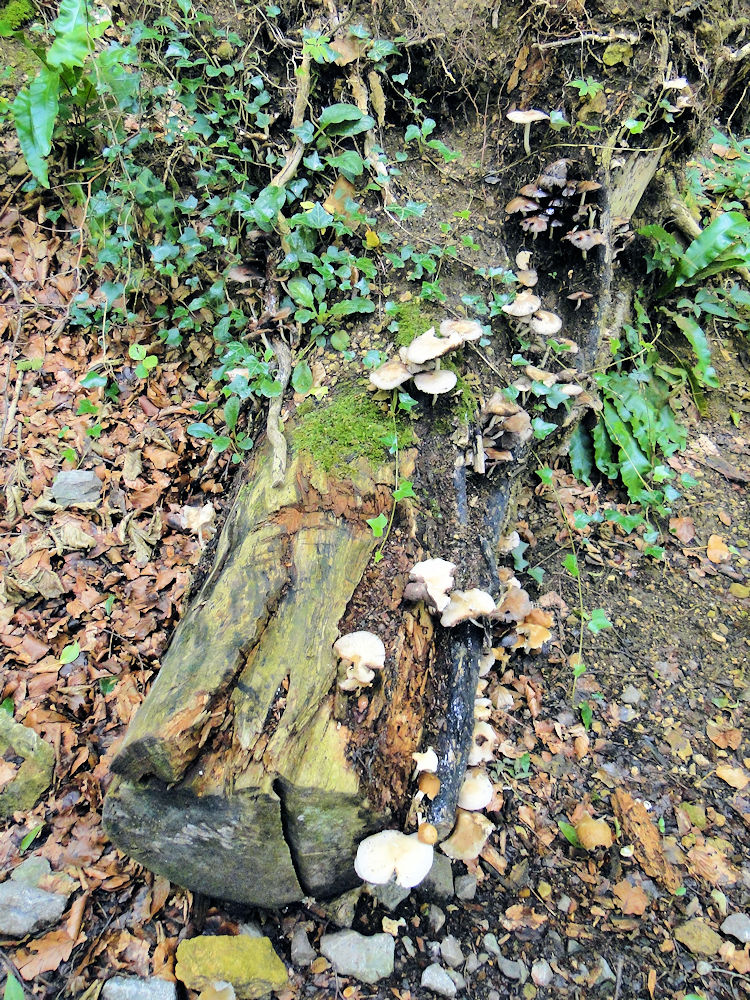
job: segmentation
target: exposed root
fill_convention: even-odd
[[[311,58],[308,52],[303,50],[302,60],[297,75],[298,87],[294,103],[290,129],[298,128],[303,124],[311,90]],[[271,180],[269,186],[284,188],[294,177],[304,154],[305,144],[298,138],[293,147],[287,154],[284,165],[281,169]]]
[[[377,181],[382,193],[385,206],[395,203],[396,199],[390,186],[390,178],[380,154],[377,150],[378,144],[373,130],[369,130],[365,135],[364,146],[365,156],[376,175]],[[368,89],[358,72],[354,70],[349,74],[349,85],[358,108],[364,114],[368,114],[370,101]]]
[[[288,345],[278,336],[271,341],[271,345],[278,363],[277,379],[281,386],[280,393],[271,400],[268,411],[266,432],[267,436],[273,447],[272,470],[272,483],[276,488],[282,483],[286,469],[287,461],[287,442],[281,427],[280,415],[284,394],[288,385],[291,374],[291,352]]]

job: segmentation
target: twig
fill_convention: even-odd
[[[303,48],[302,61],[297,75],[299,83],[294,103],[290,129],[299,128],[303,123],[309,99],[311,86],[311,58],[309,52]],[[297,137],[295,144],[287,154],[284,165],[270,181],[270,186],[284,188],[294,177],[304,152],[305,144]]]
[[[623,967],[623,958],[619,957],[617,965],[616,974],[615,992],[614,995],[613,1000],[618,1000],[621,991]]]
[[[2,395],[3,407],[3,420],[0,429],[0,446],[4,443],[9,424],[11,410],[15,411],[20,393],[20,388],[23,378],[23,374],[19,372],[19,379],[17,383],[14,404],[8,407],[8,393],[10,378],[10,372],[17,344],[23,328],[23,308],[18,286],[4,268],[0,267],[0,275],[9,287],[16,303],[17,311],[16,328],[9,349],[4,386]]]
[[[622,40],[634,43],[638,41],[638,36],[630,34],[615,33],[611,33],[607,35],[592,33],[574,37],[569,39],[561,39],[549,42],[539,43],[534,43],[532,47],[541,50],[547,50],[560,48],[565,46],[588,42],[597,42],[602,43],[617,40]]]
[[[288,385],[291,373],[291,352],[288,346],[281,337],[276,337],[270,343],[278,363],[277,381],[281,384],[281,388],[278,395],[272,398],[268,409],[266,433],[273,449],[272,462],[272,485],[276,487],[280,486],[283,480],[286,469],[287,457],[287,443],[280,424],[281,408],[284,394]]]

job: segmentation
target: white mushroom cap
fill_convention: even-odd
[[[558,377],[555,373],[530,365],[525,368],[526,375],[533,381],[539,382],[550,388],[556,382]]]
[[[516,124],[525,124],[543,120],[549,120],[549,115],[541,110],[531,109],[526,110],[516,110],[508,112],[506,116],[510,121]]]
[[[338,681],[338,685],[341,690],[348,691],[353,691],[369,685],[373,680],[375,675],[373,671],[367,667],[360,664],[356,665],[350,664],[347,668],[346,676],[342,679]]]
[[[511,316],[516,317],[530,316],[541,308],[541,299],[528,290],[517,295],[513,301],[502,306],[502,311]]]
[[[492,707],[491,699],[487,698],[475,698],[474,707],[474,717],[475,721],[488,721],[491,715]]]
[[[388,390],[395,388],[402,384],[412,377],[412,373],[400,359],[397,357],[391,359],[371,372],[369,378],[370,382],[379,389]]]
[[[562,319],[555,313],[545,310],[538,310],[532,317],[530,321],[530,326],[534,333],[543,336],[551,336],[559,332],[562,327]]]
[[[501,390],[497,390],[483,407],[483,412],[503,416],[509,416],[518,412],[521,408],[517,403],[507,398]]]
[[[445,320],[440,323],[439,330],[441,336],[446,337],[451,337],[459,334],[464,342],[478,340],[482,337],[483,331],[480,323],[473,320]]]
[[[568,383],[558,386],[560,392],[569,397],[573,397],[583,394],[583,387],[577,384],[566,384]]]
[[[431,845],[421,842],[416,834],[407,835],[397,830],[386,830],[366,838],[359,844],[354,865],[357,875],[364,881],[374,884],[385,884],[395,877],[395,883],[404,888],[410,888],[418,884],[426,877],[432,866],[434,853]]]
[[[441,844],[441,850],[449,857],[455,860],[469,861],[477,858],[495,827],[486,816],[476,812],[471,812],[459,809],[457,813],[456,823],[450,837]]]
[[[486,772],[480,768],[468,768],[459,793],[458,807],[471,811],[482,810],[487,806],[493,797],[494,791],[492,783]]]
[[[479,660],[479,678],[486,677],[493,668],[495,661],[495,657],[493,652],[491,650],[487,651],[483,651],[480,655]]]
[[[517,412],[505,418],[503,424],[503,431],[517,436],[520,443],[530,440],[533,436],[533,430],[531,426],[531,419],[529,415],[526,411],[521,409]]]
[[[490,594],[477,588],[466,591],[455,591],[451,594],[449,603],[441,617],[441,624],[445,627],[452,627],[462,622],[480,616],[491,614],[495,609],[495,602]]]
[[[460,347],[463,343],[465,338],[461,335],[456,333],[443,337],[438,336],[433,328],[430,329],[416,338],[408,347],[404,356],[407,364],[414,364],[421,365],[428,361],[437,359],[449,351]]]
[[[334,644],[333,648],[341,660],[352,664],[354,668],[368,667],[372,670],[382,669],[385,662],[385,648],[381,639],[375,634],[365,631],[359,631],[339,637]]]
[[[424,560],[414,565],[410,571],[409,576],[410,581],[404,592],[407,599],[416,600],[423,600],[438,611],[442,613],[449,604],[448,592],[453,588],[456,565],[449,561],[437,558]]]
[[[536,269],[519,269],[516,276],[520,284],[529,288],[534,287],[538,282],[538,275]]]
[[[491,725],[486,722],[480,721],[475,724],[473,734],[473,744],[469,754],[468,763],[471,767],[494,760],[494,748],[498,741],[497,734]]]
[[[415,775],[422,772],[435,773],[438,768],[438,758],[436,752],[433,747],[429,746],[425,752],[414,752],[411,757],[416,763]]]
[[[447,370],[441,370],[430,372],[424,372],[414,376],[414,383],[417,389],[423,392],[435,395],[446,393],[452,390],[455,386],[457,382],[457,376],[454,372]]]

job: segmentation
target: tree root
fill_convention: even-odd
[[[272,485],[277,488],[282,482],[285,474],[287,462],[287,442],[281,427],[280,415],[284,394],[288,385],[291,374],[291,352],[288,345],[278,336],[271,341],[271,346],[278,363],[277,379],[281,386],[279,394],[272,399],[269,406],[267,418],[266,434],[273,448],[272,467]]]

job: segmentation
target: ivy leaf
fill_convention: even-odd
[[[541,417],[537,417],[532,420],[531,424],[533,429],[534,437],[541,440],[545,439],[547,437],[557,429],[557,424],[545,421]]]
[[[356,151],[350,150],[336,156],[327,156],[326,161],[329,165],[335,168],[349,180],[353,180],[364,172],[364,160]]]
[[[563,560],[563,565],[573,578],[578,579],[580,572],[576,555],[572,553],[568,553]]]
[[[319,118],[319,127],[324,129],[330,125],[334,125],[349,122],[359,122],[364,116],[362,111],[355,105],[344,103],[336,103],[323,109]]]
[[[594,465],[593,445],[590,433],[580,422],[571,436],[569,446],[569,455],[571,463],[571,470],[576,479],[590,486]]]
[[[12,973],[8,973],[3,995],[3,1000],[25,1000],[25,994],[22,986]]]
[[[308,121],[304,121],[302,125],[290,130],[303,144],[307,144],[311,142],[314,136],[314,126],[312,122]]]
[[[326,211],[320,203],[316,202],[312,209],[305,213],[302,218],[302,224],[310,228],[315,229],[322,230],[326,228],[334,221],[334,217]]]
[[[224,418],[227,428],[232,432],[237,424],[240,410],[240,399],[236,396],[231,396],[224,405]]]
[[[411,481],[404,480],[393,493],[394,500],[398,501],[402,499],[416,497]]]
[[[369,525],[375,538],[379,538],[383,536],[384,530],[388,522],[388,520],[385,514],[381,513],[375,518],[367,519],[366,523]]]
[[[45,188],[49,187],[48,170],[46,158],[50,154],[53,133],[59,110],[60,77],[58,73],[44,66],[28,87],[23,88],[17,95],[12,105],[12,113],[19,141],[28,167],[35,179]]]
[[[604,629],[612,627],[612,623],[605,614],[604,610],[600,608],[596,608],[591,611],[590,617],[587,623],[587,628],[595,635]]]
[[[330,311],[331,315],[336,316],[346,316],[354,314],[363,314],[375,312],[375,305],[372,300],[360,297],[356,297],[351,299],[345,299],[335,304]]]
[[[313,290],[309,281],[303,277],[294,277],[288,283],[288,290],[290,295],[294,302],[312,311],[315,307]]]
[[[295,367],[291,379],[294,390],[301,395],[308,394],[313,384],[313,376],[309,365],[306,361],[302,360]]]
[[[286,195],[284,189],[277,186],[269,185],[259,193],[252,210],[253,217],[259,228],[264,232],[271,232],[276,218],[286,201]]]
[[[215,436],[215,430],[209,425],[202,422],[188,424],[187,432],[190,436],[201,439],[213,439]]]

